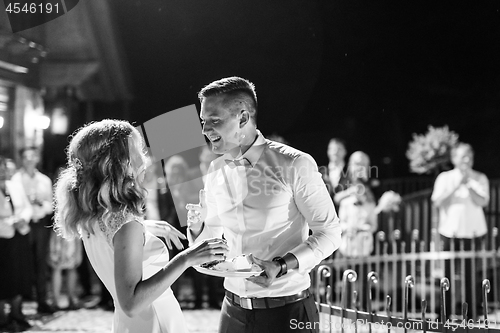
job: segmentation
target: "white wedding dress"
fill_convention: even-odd
[[[120,307],[117,297],[114,276],[114,249],[112,245],[113,235],[126,223],[138,219],[134,217],[128,218],[120,218],[116,217],[110,222],[107,228],[101,220],[93,235],[83,235],[84,246],[90,261],[97,274],[114,299],[115,309],[112,333],[187,333],[185,321],[179,305],[171,289],[167,289],[164,293],[142,312],[132,318],[127,316]],[[143,227],[145,240],[143,250],[143,280],[147,279],[164,267],[169,260],[168,250],[163,242],[145,229],[144,224]]]

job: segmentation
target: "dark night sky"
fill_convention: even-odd
[[[476,149],[476,168],[491,177],[500,177],[498,146],[500,135],[497,129],[500,117],[500,1],[360,1],[348,0],[300,1],[142,0],[112,0],[131,75],[135,97],[132,107],[134,121],[141,123],[158,115],[191,104],[198,104],[196,92],[207,83],[226,76],[237,75],[247,78],[256,84],[259,101],[258,127],[266,136],[274,132],[285,137],[291,145],[312,154],[320,164],[326,163],[326,147],[330,137],[341,137],[347,141],[349,152],[362,149],[369,154],[382,175],[407,175],[408,165],[405,152],[413,132],[424,133],[429,125],[440,126],[447,124]],[[391,165],[381,164],[384,157],[391,157]]]

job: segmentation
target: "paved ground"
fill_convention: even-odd
[[[109,333],[111,329],[112,312],[99,309],[82,309],[74,311],[59,312],[49,318],[40,318],[36,320],[32,319],[30,321],[37,325],[27,332],[32,333]],[[183,311],[190,333],[217,333],[219,310],[211,309],[204,309],[202,310],[183,310]],[[359,327],[358,332],[368,333],[367,325],[363,325]],[[346,332],[350,333],[354,333],[353,325],[346,325]],[[387,329],[382,326],[378,329],[372,330],[374,332],[387,332]],[[340,324],[340,318],[336,317],[331,323]],[[330,332],[326,325],[320,332]],[[323,318],[323,325],[329,322],[328,318]],[[395,330],[395,332],[402,332],[402,330]],[[411,329],[410,332],[418,332]],[[338,326],[332,326],[333,329]],[[13,332],[12,330],[7,332]]]
[[[40,333],[109,333],[111,329],[111,325],[113,312],[104,310],[99,308],[95,309],[82,309],[71,311],[61,311],[49,316],[38,316],[36,313],[36,307],[34,302],[24,304],[24,311],[27,315],[30,322],[34,327],[27,331],[18,328],[12,327],[8,330],[0,330],[0,332],[17,332]],[[217,333],[220,310],[206,308],[201,310],[183,309],[184,316],[190,333]],[[500,325],[500,312],[490,314],[489,318],[492,320],[492,326],[498,329]],[[340,324],[338,317],[331,319],[323,316],[321,321],[326,326],[328,322],[333,323]],[[374,332],[387,332],[382,325],[380,330],[374,330]],[[368,331],[360,327],[357,331],[363,333]],[[331,332],[324,326],[325,329],[320,332]],[[347,333],[355,332],[348,328]]]
[[[35,302],[27,302],[23,303],[23,312],[27,316],[28,320],[33,327],[27,331],[17,326],[11,325],[4,329],[0,329],[0,333],[6,332],[42,332],[46,333],[50,332],[55,333],[107,333],[111,331],[111,327],[113,312],[104,310],[101,308],[96,308],[99,298],[96,296],[85,301],[85,308],[71,311],[59,311],[52,315],[46,315],[42,316],[37,314]],[[220,309],[209,309],[205,298],[204,309],[198,310],[192,309],[194,305],[194,297],[192,284],[192,280],[185,278],[181,278],[178,299],[183,311],[188,328],[191,333],[217,333]],[[67,304],[67,299],[63,298],[59,301],[59,305],[64,308]]]
[[[74,311],[62,312],[57,313],[50,321],[44,323],[40,320],[35,322],[36,326],[32,328],[29,332],[41,332],[46,333],[50,332],[57,333],[107,333],[111,331],[112,312],[99,309],[82,309]],[[203,310],[183,310],[184,314],[190,333],[217,333],[219,310],[205,309]]]

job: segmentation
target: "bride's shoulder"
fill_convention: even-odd
[[[144,219],[142,216],[138,216],[127,211],[122,211],[124,212],[110,213],[107,217],[106,215],[102,217],[98,220],[99,227],[101,231],[105,234],[107,240],[111,245],[114,235],[126,224],[132,222],[137,222],[142,225],[144,230]]]

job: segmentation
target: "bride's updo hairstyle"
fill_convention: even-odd
[[[115,214],[142,216],[144,203],[144,190],[141,185],[142,181],[140,177],[146,166],[146,156],[142,137],[134,127],[126,121],[105,119],[101,121],[87,124],[75,132],[67,149],[67,165],[60,175],[55,186],[55,230],[65,238],[77,237],[81,234],[93,233],[96,222],[100,220],[106,225]]]

